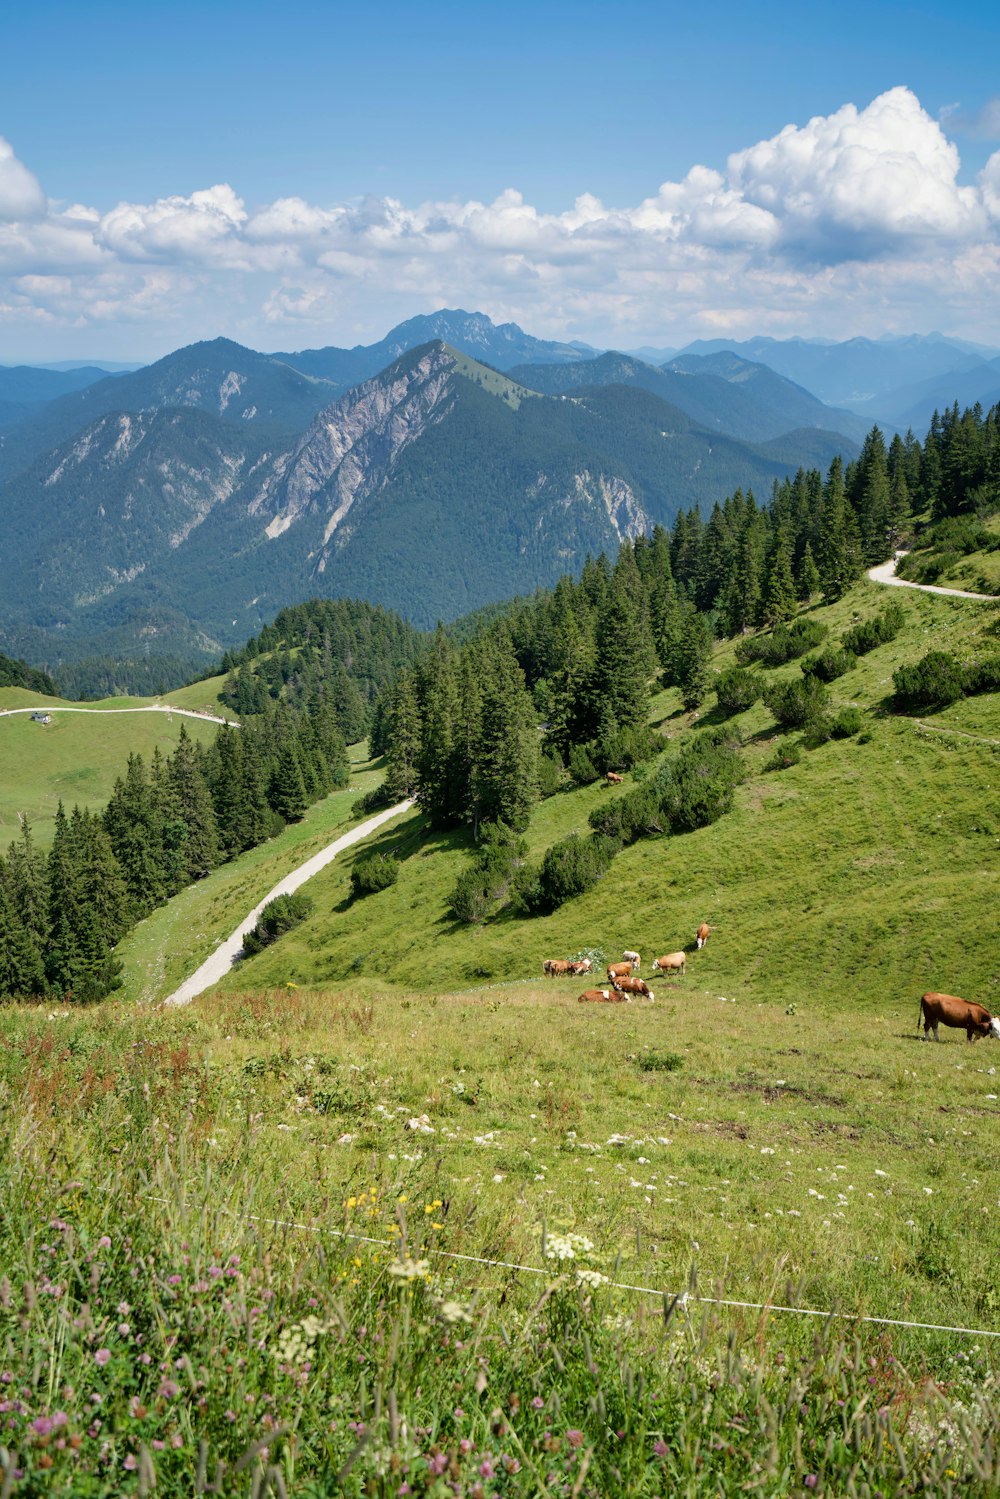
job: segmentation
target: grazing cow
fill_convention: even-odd
[[[637,952],[625,950],[622,955],[623,959],[631,963],[635,972],[638,973],[640,969],[641,963],[640,955]]]
[[[933,1029],[936,1042],[940,1040],[938,1029],[939,1023],[949,1027],[967,1029],[967,1042],[971,1042],[977,1037],[1000,1037],[1000,1018],[995,1018],[981,1005],[955,996],[934,992],[926,992],[921,998],[918,1025],[923,1021],[924,1029],[924,1040],[928,1039],[928,1032]]]
[[[559,977],[568,975],[574,971],[572,963],[564,960],[545,960],[543,963],[543,973],[547,976]]]
[[[697,948],[700,950],[706,946],[711,928],[707,923],[702,922],[697,929],[696,936]]]
[[[670,970],[677,970],[683,977],[686,970],[686,955],[682,950],[655,959],[652,965],[653,970],[665,971]]]
[[[619,774],[612,771],[607,771],[605,777],[607,784],[623,784],[623,777]]]
[[[608,979],[613,982],[620,977],[628,977],[632,975],[633,967],[632,962],[622,962],[608,965],[607,972]]]
[[[613,981],[613,987],[620,992],[627,994],[639,994],[653,1001],[655,997],[646,984],[640,977],[624,977]]]
[[[574,975],[579,976],[585,974],[590,974],[592,966],[590,957],[577,960],[571,961],[571,968]]]
[[[578,1002],[611,1003],[626,1002],[626,996],[613,988],[608,989],[590,989],[578,996]]]

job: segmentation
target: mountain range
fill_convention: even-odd
[[[827,408],[779,377],[727,356],[724,374],[663,372],[617,356],[586,357],[576,349],[560,365],[530,364],[535,387],[549,370],[580,372],[583,382],[549,395],[437,339],[406,351],[379,372],[337,395],[334,382],[219,338],[178,351],[153,365],[61,396],[1,434],[0,491],[8,563],[0,606],[0,637],[15,654],[50,663],[138,648],[153,655],[191,651],[203,658],[254,633],[283,606],[313,594],[358,596],[399,608],[417,624],[428,625],[537,587],[691,505],[707,507],[740,485],[767,494],[774,480],[855,447],[848,437],[820,425]],[[540,354],[538,342],[499,329],[509,352]],[[676,390],[711,426],[664,397]]]
[[[915,412],[1000,393],[1000,361],[992,351],[935,337],[826,344],[800,340],[697,343],[661,361],[542,339],[474,312],[444,310],[400,324],[376,344],[265,355],[223,338],[191,345],[137,371],[0,369],[0,499],[7,565],[0,600],[0,647],[50,666],[103,654],[208,657],[254,633],[282,607],[313,594],[357,596],[395,607],[424,627],[552,582],[559,574],[696,504],[706,511],[738,486],[764,493],[800,466],[826,468],[835,454],[854,455],[872,420],[868,406]]]

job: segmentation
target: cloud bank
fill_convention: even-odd
[[[897,86],[860,108],[851,103],[729,155],[724,173],[699,164],[632,207],[610,207],[586,193],[561,212],[542,212],[511,187],[491,202],[434,201],[412,206],[388,197],[321,206],[293,196],[250,207],[231,185],[221,184],[144,203],[122,202],[104,214],[89,206],[53,204],[9,144],[0,137],[0,333],[5,344],[24,346],[44,329],[68,347],[71,338],[143,353],[222,332],[270,348],[377,337],[397,318],[444,305],[474,307],[550,336],[577,336],[612,345],[725,333],[826,334],[945,329],[1000,342],[1000,150],[973,183],[961,183],[959,149],[909,89]]]

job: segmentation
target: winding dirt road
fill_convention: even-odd
[[[892,586],[903,586],[934,594],[995,603],[1000,602],[998,596],[988,595],[941,586],[920,584],[912,581],[897,577],[895,571],[899,561],[907,555],[907,551],[899,551],[888,561],[868,570],[867,576],[871,581]]]
[[[175,714],[205,722],[227,724],[231,727],[241,727],[239,722],[205,712],[161,704],[145,705],[129,708],[107,709],[63,706],[48,704],[42,704],[36,707],[0,709],[0,716],[10,716],[35,713],[76,713],[97,714],[156,713]]]
[[[241,951],[244,937],[255,925],[265,906],[278,895],[291,894],[333,860],[337,854],[359,842],[385,823],[410,809],[414,804],[412,800],[405,800],[366,820],[337,839],[285,877],[269,891],[238,927],[192,975],[162,1002],[167,1007],[183,1006],[224,977]]]

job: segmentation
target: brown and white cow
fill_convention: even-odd
[[[976,1037],[1000,1037],[1000,1018],[995,1018],[980,1004],[968,1001],[956,996],[930,991],[921,996],[918,1028],[923,1021],[925,1041],[932,1028],[936,1041],[940,1041],[938,1029],[940,1024],[955,1028],[965,1028],[968,1042],[972,1042]]]
[[[543,973],[547,976],[551,976],[555,977],[566,976],[574,972],[573,964],[565,960],[545,960],[543,963]]]
[[[626,996],[613,988],[606,989],[589,989],[578,996],[578,1002],[583,1003],[587,1002],[600,1003],[618,1003],[626,1001]]]
[[[590,973],[592,966],[590,957],[571,961],[571,968],[574,975],[579,976]]]
[[[639,994],[653,1001],[655,997],[648,987],[644,980],[638,977],[623,977],[613,981],[613,988],[625,994]]]
[[[628,977],[632,975],[633,967],[631,961],[608,964],[607,971],[608,979],[613,982],[620,977]]]
[[[638,952],[626,950],[622,955],[623,960],[630,962],[635,973],[639,973],[641,966],[641,959]]]
[[[686,954],[682,950],[655,959],[652,965],[653,970],[666,971],[671,970],[678,971],[682,977],[686,970]]]
[[[608,784],[623,784],[623,777],[619,774],[612,771],[606,772],[605,779]]]
[[[703,922],[697,928],[696,936],[697,948],[700,950],[706,946],[711,929],[707,923]]]

